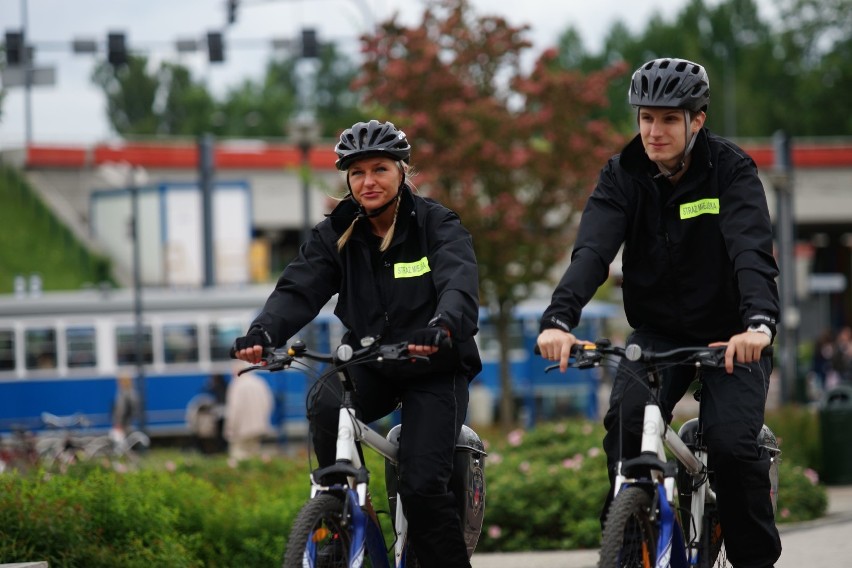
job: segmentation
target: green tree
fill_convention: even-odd
[[[159,87],[166,92],[164,107],[157,115],[159,133],[173,135],[197,136],[209,131],[216,106],[216,103],[204,84],[193,80],[190,72],[186,67],[166,62],[161,65],[157,77],[159,81]]]
[[[542,53],[529,73],[522,71],[521,54],[531,45],[525,36],[527,27],[511,27],[503,18],[473,15],[469,0],[429,1],[420,24],[409,29],[393,19],[383,24],[375,36],[363,38],[365,61],[356,86],[363,89],[375,117],[394,120],[413,139],[413,163],[420,171],[418,185],[458,213],[472,234],[479,265],[482,304],[490,309],[501,350],[501,418],[504,428],[512,425],[512,391],[508,360],[508,330],[513,308],[530,294],[533,286],[548,279],[565,257],[575,229],[571,221],[592,188],[600,166],[622,142],[606,122],[591,118],[606,104],[605,93],[610,80],[625,71],[623,65],[588,74],[560,69],[555,49]]]
[[[107,117],[115,132],[122,136],[133,135],[152,135],[157,133],[159,124],[154,108],[154,104],[159,86],[157,75],[147,72],[148,60],[146,56],[130,55],[126,65],[115,67],[104,61],[97,66],[93,75],[94,82],[102,88],[106,96],[107,104]]]
[[[642,32],[631,34],[624,22],[616,21],[607,34],[600,53],[585,53],[575,28],[567,27],[560,42],[560,63],[566,67],[589,71],[614,61],[625,61],[629,69],[634,69],[650,58],[672,56],[696,60],[707,68],[711,81],[712,98],[707,123],[710,128],[725,135],[747,137],[768,136],[780,127],[795,135],[843,135],[850,131],[852,119],[843,107],[852,82],[852,5],[848,0],[782,0],[776,5],[782,17],[771,21],[761,19],[755,0],[727,0],[718,4],[697,0],[692,0],[668,20],[656,12]],[[629,74],[612,81],[608,94],[612,105],[605,115],[625,133],[635,127],[635,115],[626,103]]]

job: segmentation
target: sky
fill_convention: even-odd
[[[191,69],[194,77],[203,79],[217,97],[246,78],[261,78],[275,39],[295,40],[305,28],[315,29],[320,41],[335,41],[340,49],[358,58],[358,36],[396,13],[404,24],[413,25],[421,20],[423,0],[239,0],[236,24],[226,27],[226,0],[0,0],[0,26],[2,32],[15,31],[26,25],[28,42],[36,47],[35,68],[54,69],[55,85],[33,87],[30,95],[31,142],[46,144],[90,144],[117,139],[106,122],[103,93],[91,81],[96,55],[72,53],[72,40],[95,40],[103,58],[108,32],[124,32],[129,49],[144,51],[155,64],[163,60],[178,61]],[[528,37],[533,43],[531,56],[554,44],[569,24],[578,29],[587,50],[596,52],[613,23],[619,18],[634,32],[640,31],[655,12],[671,21],[688,0],[471,0],[476,15],[501,15],[514,25],[530,25]],[[21,148],[26,140],[26,98],[22,87],[8,88],[0,121],[0,149]],[[226,62],[210,64],[203,43],[197,53],[177,53],[177,40],[203,40],[210,31],[223,31],[226,45]],[[759,1],[759,5],[770,5],[772,0]]]

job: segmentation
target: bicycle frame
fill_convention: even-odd
[[[352,470],[348,476],[349,483],[347,505],[355,526],[354,536],[350,552],[351,566],[360,566],[365,550],[365,546],[370,547],[371,557],[375,562],[375,558],[387,559],[384,539],[377,519],[364,513],[363,508],[368,507],[368,484],[366,478],[350,474],[361,471],[364,466],[358,448],[359,443],[371,448],[393,463],[397,465],[398,445],[382,436],[356,417],[352,406],[345,401],[350,397],[345,396],[344,403],[341,407],[339,416],[336,455],[337,464],[346,463],[351,464]],[[403,567],[407,540],[407,521],[403,512],[401,501],[398,496],[396,502],[395,521],[394,525],[396,533],[394,551],[395,567]],[[321,492],[341,488],[321,485],[311,473],[311,499]],[[386,560],[384,566],[389,566]]]
[[[640,458],[619,461],[613,493],[617,495],[623,486],[642,482],[638,479],[626,477],[623,466],[635,463],[644,463],[651,466],[651,478],[656,486],[661,510],[661,528],[658,540],[658,554],[655,566],[660,567],[672,565],[695,565],[698,560],[698,549],[694,542],[685,542],[680,537],[681,531],[675,530],[676,520],[674,513],[675,499],[675,470],[667,465],[666,447],[693,478],[702,477],[702,481],[692,492],[690,511],[691,533],[696,536],[701,534],[705,502],[715,502],[716,497],[706,477],[707,465],[707,454],[701,447],[693,452],[664,420],[659,406],[651,402],[645,406]],[[678,561],[672,561],[675,554]],[[656,460],[648,460],[651,455]]]

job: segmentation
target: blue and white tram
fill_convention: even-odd
[[[20,427],[39,431],[42,411],[58,415],[85,414],[95,431],[110,428],[110,412],[117,388],[117,377],[122,374],[136,375],[136,325],[132,290],[47,292],[37,297],[0,297],[0,433]],[[203,392],[212,374],[220,373],[229,378],[240,363],[229,359],[228,352],[235,338],[243,334],[271,291],[270,284],[246,287],[207,289],[145,289],[142,294],[142,380],[136,383],[145,401],[145,425],[151,436],[181,435],[188,434],[187,411],[191,400]],[[597,390],[593,373],[544,374],[545,360],[532,355],[543,303],[526,303],[518,308],[510,332],[510,365],[514,395],[529,425],[541,418],[578,414],[593,418],[597,411]],[[277,373],[263,373],[277,399],[273,422],[282,437],[306,432],[305,401],[311,378],[296,369]],[[483,371],[473,384],[487,387],[496,408],[500,392],[498,348],[488,314],[482,311],[478,340],[483,358]],[[329,306],[298,336],[317,350],[331,350],[343,335],[342,327]],[[582,337],[601,337],[603,322],[617,311],[613,306],[593,303],[584,310]]]
[[[110,427],[110,412],[120,374],[137,375],[136,354],[136,324],[132,291],[126,290],[45,293],[35,298],[0,297],[0,433],[18,427],[39,430],[42,411],[60,415],[85,413],[93,430],[104,430]],[[145,289],[142,294],[142,329],[143,379],[136,384],[145,401],[147,427],[151,435],[187,434],[186,413],[189,401],[203,391],[213,372],[231,377],[237,363],[227,356],[235,338],[243,334],[270,292],[270,285],[229,289],[197,289],[189,290]],[[307,377],[297,371],[262,375],[269,381],[277,400],[274,423],[284,429],[288,421],[303,423]],[[300,335],[319,348],[328,348],[327,339],[337,318],[325,312]]]

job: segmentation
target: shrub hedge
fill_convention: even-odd
[[[190,567],[275,566],[280,560],[291,523],[308,496],[307,474],[309,466],[305,454],[230,464],[225,458],[153,450],[142,470],[120,473],[93,466],[78,466],[65,475],[46,476],[40,472],[0,475],[0,562],[47,560],[51,567]],[[573,420],[540,425],[532,431],[485,432],[487,489],[485,522],[477,551],[505,551],[597,548],[600,539],[599,511],[607,486],[605,459],[600,448],[602,428],[590,422]],[[786,459],[782,461],[778,519],[779,523],[816,518],[825,513],[826,495],[813,470]],[[367,452],[376,509],[387,510],[381,457]],[[381,517],[389,546],[392,536],[387,514]]]

